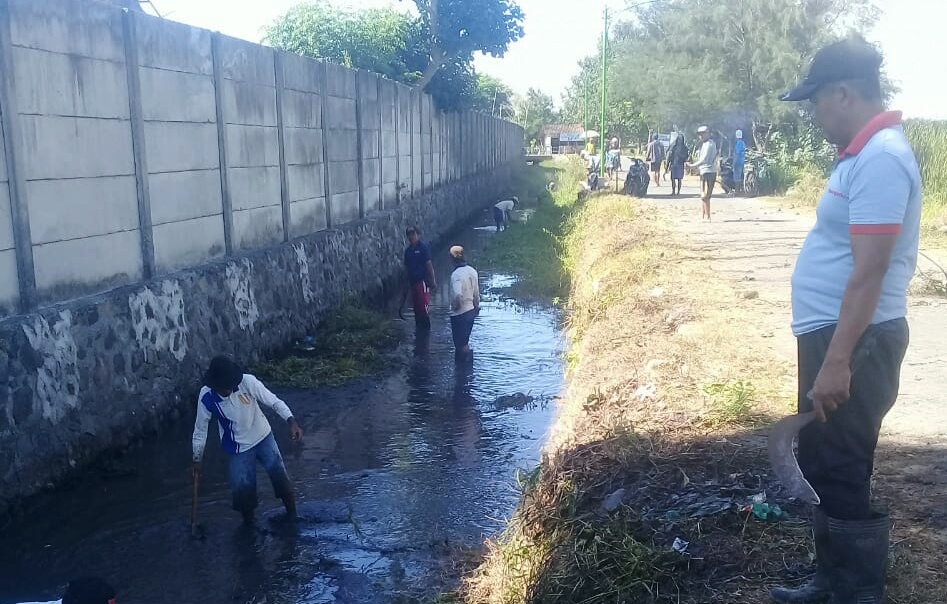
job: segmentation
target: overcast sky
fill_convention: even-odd
[[[505,58],[478,57],[475,62],[479,70],[501,78],[519,93],[533,86],[550,94],[558,101],[561,93],[577,70],[577,61],[596,50],[602,27],[602,9],[605,5],[622,7],[623,2],[611,0],[518,0],[526,15],[526,36],[512,46]],[[871,38],[880,43],[885,53],[888,72],[903,90],[891,105],[906,112],[907,117],[925,117],[947,119],[947,80],[943,73],[942,44],[937,44],[947,22],[947,0],[878,0],[885,12]],[[262,27],[299,2],[293,0],[152,0],[164,17],[253,41],[260,41]],[[347,0],[341,3],[359,7],[392,5],[406,7],[414,4],[407,0]]]

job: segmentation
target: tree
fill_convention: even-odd
[[[495,56],[502,56],[510,44],[523,36],[523,12],[514,0],[414,0],[431,42],[429,64],[425,67],[418,85],[425,89],[438,71],[452,61],[471,61],[475,52],[481,52]]]
[[[428,26],[417,16],[391,9],[354,10],[336,7],[326,0],[317,0],[293,8],[264,29],[264,41],[279,49],[381,74],[388,78],[412,86],[419,86],[424,72],[431,64],[432,40]],[[492,110],[494,84],[490,92],[489,105],[484,98],[485,90],[472,66],[472,57],[469,52],[466,56],[456,56],[445,61],[427,83],[425,91],[432,96],[439,109],[449,111],[473,108],[485,111]],[[512,94],[507,87],[500,85],[501,94],[506,91],[508,100]],[[484,80],[484,87],[489,85],[496,80]]]
[[[372,71],[400,81],[412,80],[407,64],[411,39],[417,28],[415,21],[410,15],[389,9],[373,9],[358,11],[336,8],[324,1],[297,5],[264,29],[264,41],[277,48],[314,58],[323,58],[342,65]]]
[[[638,9],[633,20],[617,24],[609,49],[609,115],[613,102],[629,102],[655,129],[690,128],[704,121],[728,130],[742,128],[757,133],[782,124],[796,124],[802,119],[793,105],[779,102],[778,95],[795,84],[815,50],[829,41],[853,31],[865,30],[875,22],[878,14],[872,0],[670,0]],[[583,64],[581,72],[567,96],[573,114],[576,99],[581,99],[581,85],[588,81],[600,82],[601,53]]]
[[[477,96],[476,102],[473,108],[499,116],[511,116],[514,112],[512,89],[500,80],[487,74],[477,74],[476,88]]]
[[[544,125],[556,122],[557,118],[552,97],[531,87],[524,96],[516,98],[514,102],[515,110],[515,121],[521,124],[524,129],[524,135],[527,141],[539,137],[539,132]]]

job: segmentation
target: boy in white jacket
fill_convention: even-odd
[[[192,441],[195,479],[200,474],[209,421],[213,418],[217,419],[222,447],[230,456],[229,479],[233,497],[233,509],[241,513],[247,524],[254,522],[254,511],[257,505],[256,464],[258,460],[269,475],[276,497],[282,500],[289,517],[294,518],[296,514],[296,505],[291,483],[268,421],[260,408],[260,403],[271,408],[288,423],[293,441],[301,441],[303,432],[287,405],[272,393],[253,375],[243,373],[237,365],[227,357],[220,356],[213,359],[203,377],[204,385],[200,392]]]

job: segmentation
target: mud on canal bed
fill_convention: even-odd
[[[440,288],[432,300],[433,325],[429,338],[416,336],[412,322],[398,325],[403,339],[395,353],[397,368],[382,375],[316,391],[272,387],[290,406],[306,431],[305,446],[294,447],[281,422],[271,420],[299,499],[300,522],[291,525],[280,520],[282,510],[261,470],[259,521],[256,529],[242,529],[230,505],[224,456],[212,438],[205,455],[199,513],[206,530],[206,540],[192,540],[189,533],[191,418],[187,417],[127,455],[127,476],[90,472],[80,484],[35,498],[26,513],[0,532],[0,603],[55,599],[68,579],[87,573],[104,577],[117,588],[120,602],[155,604],[170,602],[240,603],[409,602],[454,586],[461,572],[457,561],[501,528],[517,502],[516,471],[536,464],[555,411],[552,405],[510,405],[508,396],[521,391],[546,402],[560,393],[563,381],[561,321],[552,306],[524,304],[505,296],[513,279],[509,275],[492,274],[477,265],[478,250],[493,236],[488,228],[467,228],[449,240],[466,246],[471,263],[480,270],[483,308],[470,340],[476,354],[471,368],[455,368],[448,319],[449,258],[443,249],[434,253]]]

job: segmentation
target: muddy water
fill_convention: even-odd
[[[451,586],[457,575],[455,558],[496,531],[516,503],[515,471],[535,465],[554,411],[552,403],[520,409],[496,406],[495,398],[521,391],[540,397],[554,397],[562,386],[561,341],[557,315],[548,308],[524,305],[503,295],[512,278],[480,272],[484,308],[471,336],[475,357],[472,368],[456,369],[453,360],[445,290],[439,290],[433,301],[433,327],[429,338],[415,336],[409,310],[397,369],[381,376],[315,392],[273,388],[287,401],[306,431],[305,445],[293,447],[281,423],[272,422],[300,501],[300,521],[285,523],[264,475],[260,473],[261,519],[255,529],[243,529],[229,505],[224,456],[210,437],[198,510],[206,538],[190,539],[190,421],[184,420],[135,451],[108,472],[90,472],[81,485],[40,498],[22,519],[0,531],[0,603],[55,598],[69,578],[83,574],[101,575],[117,587],[121,602],[141,604],[186,603],[294,603],[407,601]],[[490,228],[468,228],[451,241],[465,244],[476,267],[477,250],[492,234]],[[442,249],[435,257],[441,285],[448,284],[448,257]]]

